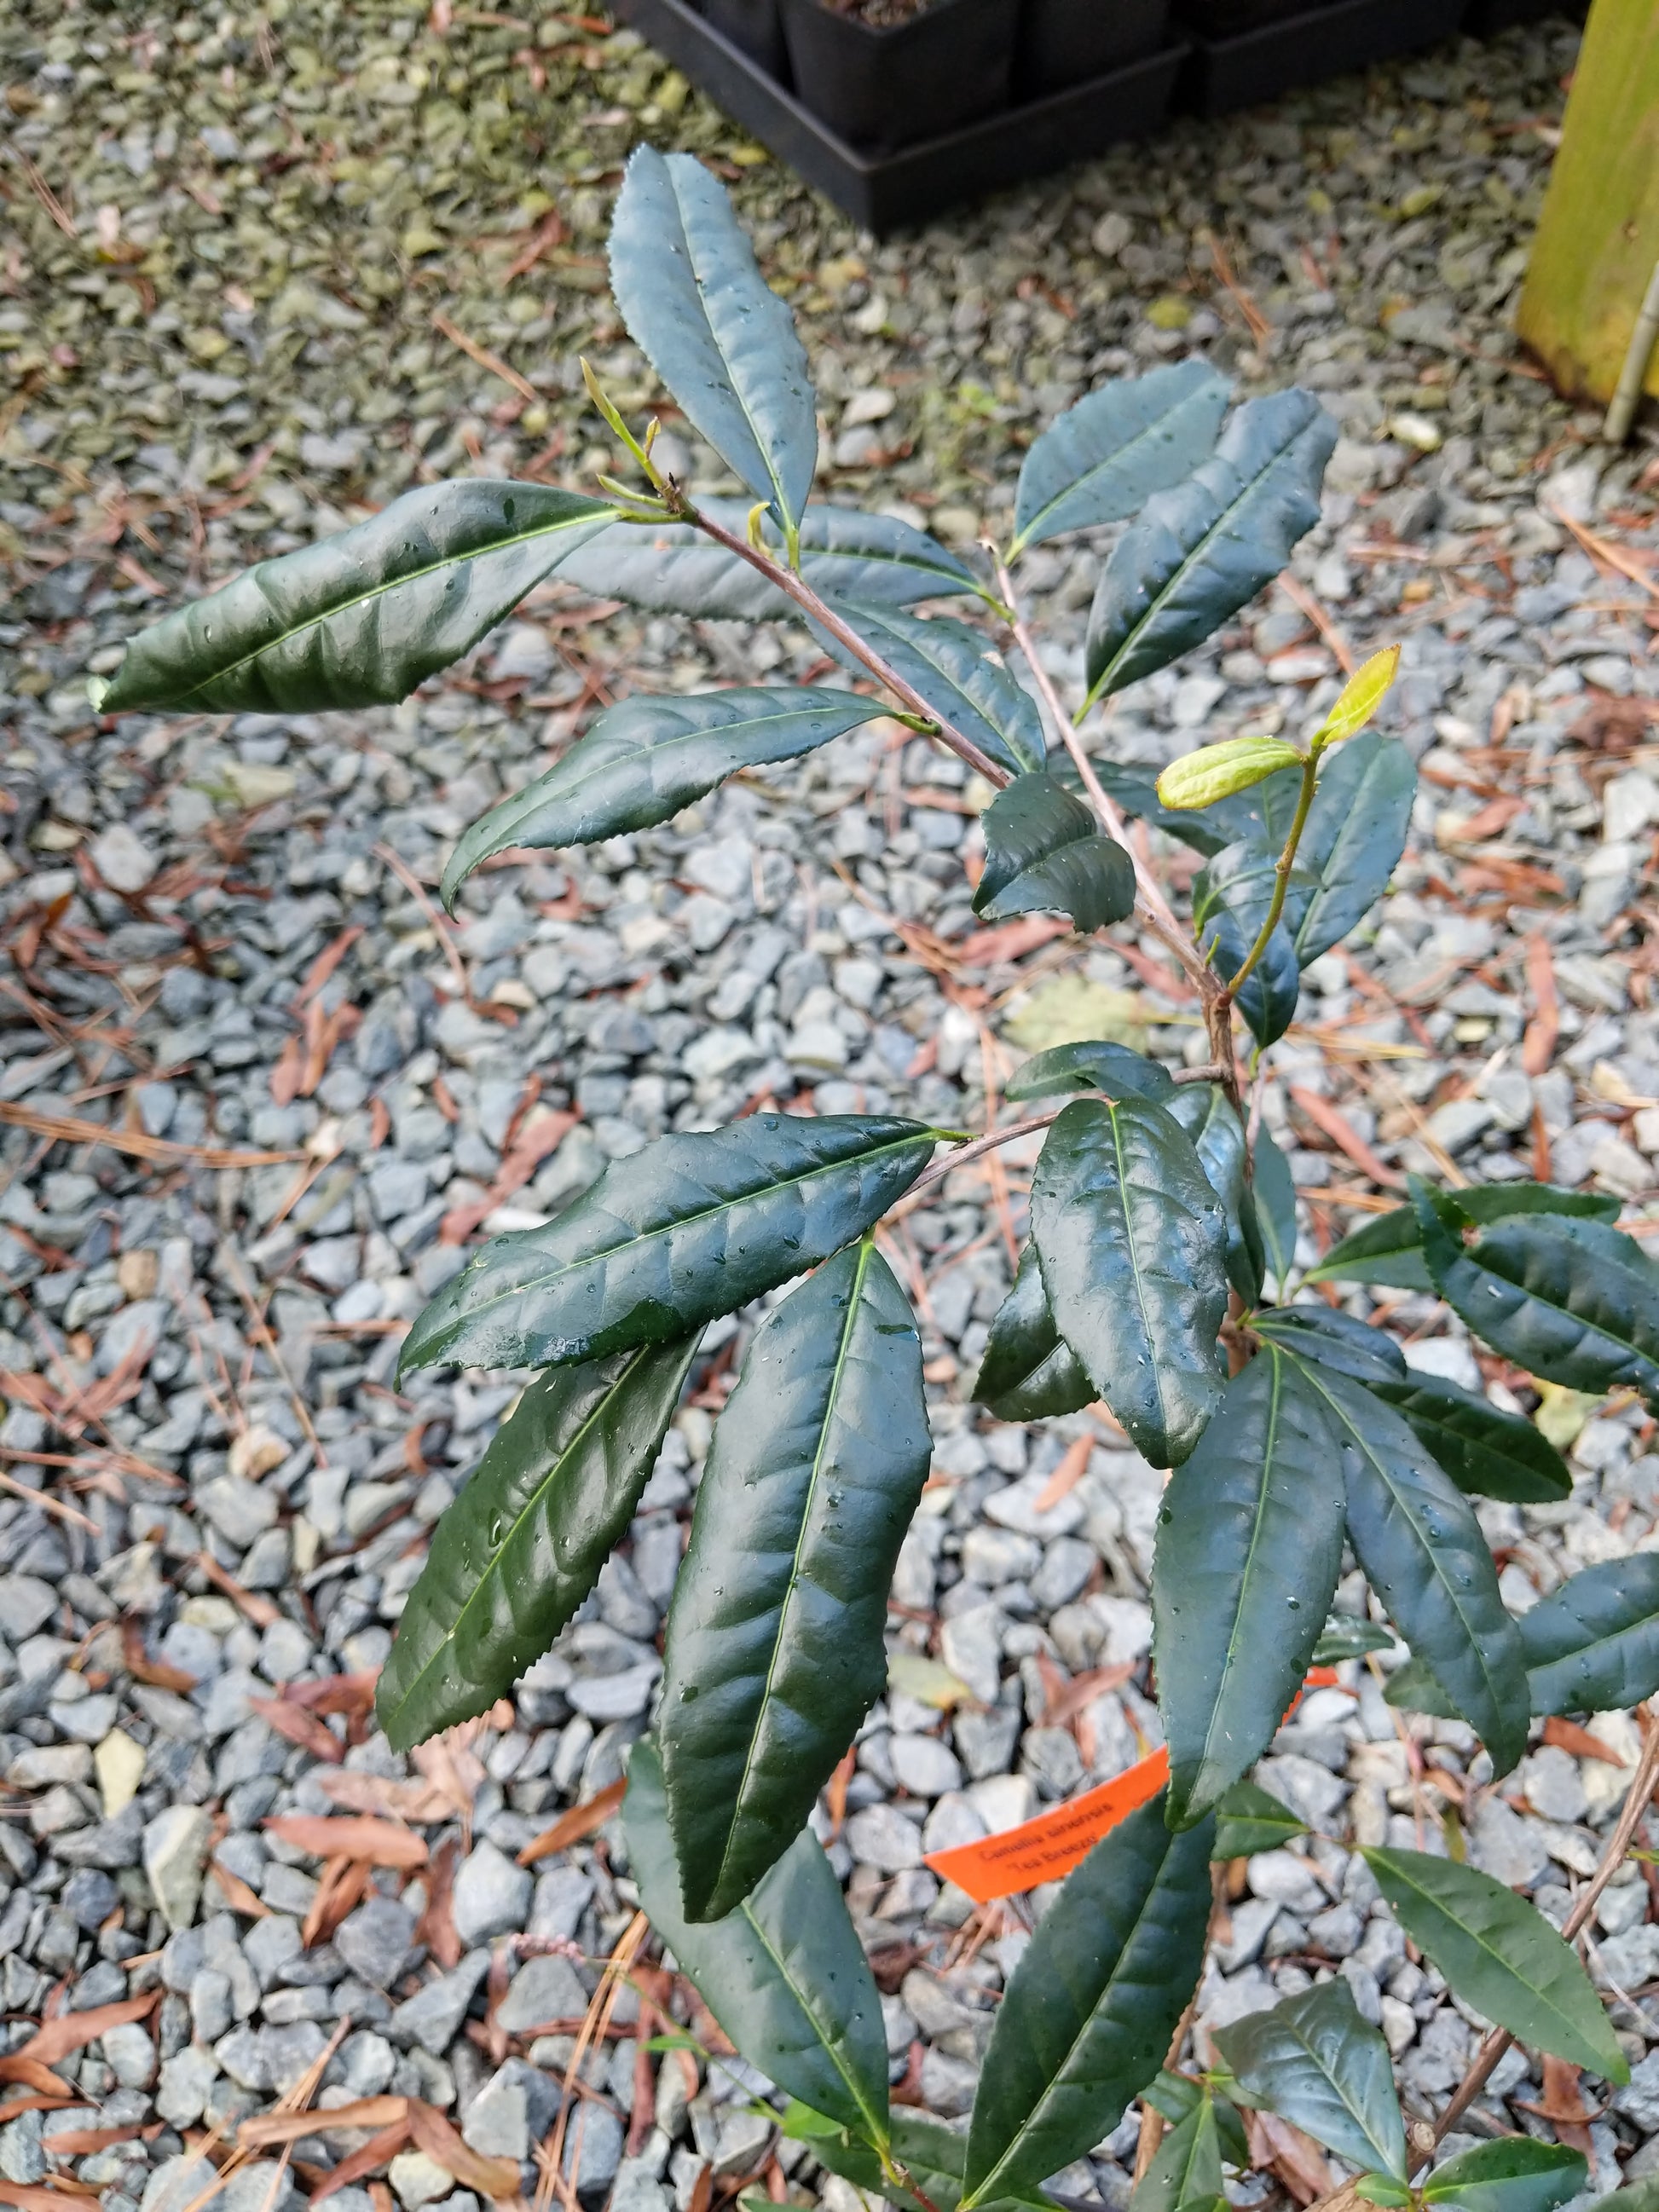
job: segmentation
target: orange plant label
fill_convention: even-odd
[[[1161,1747],[1121,1773],[1083,1795],[1001,1833],[929,1855],[923,1863],[941,1879],[951,1881],[981,1905],[1064,1877],[1115,1826],[1164,1789],[1170,1777],[1167,1749]],[[1340,1679],[1334,1667],[1312,1668],[1285,1715],[1288,1721],[1307,1688],[1334,1686]]]
[[[1168,1752],[1162,1747],[1122,1773],[1076,1798],[1005,1832],[930,1855],[924,1863],[981,1905],[1059,1879],[1085,1858],[1098,1840],[1165,1786],[1169,1773]]]

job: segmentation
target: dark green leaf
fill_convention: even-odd
[[[617,522],[599,531],[559,562],[559,577],[598,599],[619,599],[648,611],[744,621],[802,620],[800,607],[757,569],[690,523],[664,521],[651,525]],[[800,574],[818,594],[902,608],[920,600],[973,593],[978,588],[970,570],[927,533],[892,517],[829,504],[809,505],[800,520]],[[699,510],[738,536],[745,534],[749,508],[745,501],[710,498],[698,501]],[[762,526],[763,544],[775,560],[785,555],[781,537],[769,516]]]
[[[1558,1502],[1570,1496],[1572,1477],[1559,1454],[1534,1425],[1522,1416],[1501,1410],[1485,1398],[1449,1382],[1427,1375],[1413,1375],[1407,1381],[1373,1384],[1378,1395],[1403,1413],[1420,1440],[1462,1491],[1521,1504]]]
[[[1401,741],[1365,730],[1324,757],[1314,801],[1297,852],[1299,881],[1293,879],[1287,896],[1285,920],[1299,964],[1304,967],[1348,934],[1383,891],[1402,852],[1418,781],[1415,763]]]
[[[1659,1689],[1659,1553],[1638,1553],[1580,1571],[1519,1619],[1518,1630],[1528,1669],[1531,1706],[1534,1715],[1607,1711],[1636,1706]]]
[[[595,842],[660,823],[742,769],[799,757],[884,713],[880,702],[840,690],[803,688],[739,688],[690,696],[635,694],[608,709],[550,769],[495,806],[461,837],[444,872],[440,896],[450,911],[461,883],[487,859],[511,847],[557,848]]]
[[[631,155],[614,212],[610,240],[611,290],[629,331],[698,431],[759,499],[769,501],[780,523],[799,522],[811,490],[817,454],[815,402],[807,362],[788,307],[766,286],[723,186],[696,157],[641,146]]]
[[[646,1739],[633,1747],[622,1815],[631,1869],[650,1921],[740,2053],[789,2094],[875,2144],[887,2141],[889,2109],[887,2056],[879,1996],[837,1881],[817,1839],[805,1830],[747,1900],[720,1922],[694,1923],[684,1918],[656,1747]]]
[[[1232,416],[1212,456],[1182,484],[1152,495],[1115,548],[1101,579],[1087,627],[1086,671],[1091,698],[1112,693],[1167,665],[1201,642],[1282,570],[1297,541],[1318,519],[1320,484],[1339,429],[1312,393],[1294,388],[1242,405]]]
[[[1327,1412],[1291,1362],[1270,1344],[1230,1382],[1196,1449],[1170,1478],[1161,1510],[1152,1581],[1155,1666],[1170,1761],[1169,1818],[1183,1827],[1205,1813],[1265,1753],[1302,1681],[1340,1572],[1344,1503],[1339,1448]]]
[[[1413,1179],[1413,1190],[1425,1261],[1435,1287],[1472,1329],[1494,1349],[1542,1378],[1589,1393],[1632,1385],[1650,1398],[1659,1395],[1659,1268],[1632,1237],[1597,1220],[1532,1213],[1485,1227],[1467,1249],[1461,1241],[1462,1217],[1458,1204]]]
[[[1598,2201],[1608,2206],[1608,2212],[1659,2212],[1659,2176],[1650,2176],[1611,2192],[1607,2198]]]
[[[1258,1127],[1253,1141],[1254,1170],[1252,1186],[1266,1255],[1267,1270],[1282,1288],[1294,1265],[1297,1236],[1294,1185],[1285,1158],[1266,1127]]]
[[[817,2124],[809,2128],[800,2118],[790,2124],[798,2106],[785,2114],[784,2133],[810,2143],[814,2155],[830,2170],[876,2197],[925,2212],[924,2198],[939,2212],[954,2212],[961,2194],[966,2136],[927,2114],[895,2106],[890,2113],[890,2156],[916,2185],[920,2196],[901,2187],[884,2169],[878,2155],[864,2140],[813,2113],[804,2118]]]
[[[689,1918],[715,1919],[732,1909],[790,1844],[886,1681],[885,1601],[899,1548],[927,1476],[931,1454],[917,1330],[908,1304],[884,1259],[866,1242],[830,1260],[762,1323],[715,1431],[669,1620],[659,1735],[670,1816]]]
[[[1259,1334],[1330,1370],[1370,1384],[1404,1384],[1408,1372],[1404,1357],[1395,1341],[1367,1322],[1319,1303],[1305,1302],[1291,1306],[1270,1309],[1253,1316],[1249,1325]]]
[[[1093,1401],[1097,1393],[1073,1352],[1056,1329],[1034,1246],[1028,1243],[1022,1250],[1014,1285],[993,1320],[973,1395],[1000,1420],[1030,1421],[1077,1411]]]
[[[1400,1710],[1420,1712],[1444,1719],[1461,1719],[1457,1708],[1439,1683],[1431,1668],[1422,1659],[1410,1656],[1391,1676],[1384,1692],[1385,1702]]]
[[[93,685],[94,703],[107,714],[131,711],[300,713],[396,702],[468,651],[572,549],[614,520],[615,505],[525,482],[464,478],[405,492],[369,520],[295,551],[259,563],[219,590],[177,610],[131,641],[113,680]]]
[[[1433,1289],[1424,1259],[1415,1207],[1408,1203],[1371,1219],[1338,1244],[1308,1273],[1308,1281],[1341,1279],[1426,1291]],[[1610,1222],[1616,1219],[1621,1202],[1614,1196],[1527,1182],[1480,1186],[1457,1193],[1457,1206],[1476,1222],[1487,1223],[1516,1215],[1542,1212],[1584,1217]]]
[[[1344,1437],[1349,1540],[1371,1586],[1413,1653],[1427,1661],[1463,1718],[1485,1741],[1498,1774],[1507,1772],[1524,1752],[1528,1716],[1523,1658],[1514,1622],[1501,1602],[1492,1558],[1467,1499],[1425,1449],[1402,1416],[1349,1378],[1309,1364],[1303,1370],[1325,1396]]]
[[[1525,2044],[1589,2069],[1607,2079],[1621,2084],[1629,2079],[1628,2065],[1583,1964],[1543,1915],[1490,1875],[1470,1867],[1413,1850],[1365,1849],[1363,1854],[1401,1927],[1438,1969],[1455,1995]]]
[[[1211,2198],[1221,2195],[1224,2183],[1219,2136],[1212,2100],[1200,2095],[1189,2112],[1165,2134],[1143,2179],[1136,2185],[1130,2199],[1130,2212],[1178,2212],[1195,2198]]]
[[[1313,1665],[1329,1666],[1372,1652],[1391,1650],[1396,1641],[1390,1631],[1376,1624],[1346,1613],[1334,1613],[1328,1617],[1313,1653]]]
[[[1248,2100],[1274,2112],[1352,2164],[1382,2171],[1402,2181],[1407,2173],[1407,2147],[1389,2048],[1380,2031],[1362,2019],[1346,1982],[1338,1977],[1215,2031],[1214,2040]]]
[[[1306,1832],[1305,1824],[1277,1798],[1251,1782],[1239,1781],[1224,1794],[1216,1805],[1218,1826],[1212,1856],[1218,1862],[1246,1856],[1281,1847],[1295,1837]]]
[[[1100,831],[1091,811],[1046,775],[1033,773],[1016,776],[994,799],[981,817],[987,847],[984,871],[973,898],[974,912],[993,922],[1034,910],[1062,910],[1085,934],[1124,919],[1134,905],[1135,883],[1133,862],[1126,847]]]
[[[483,1367],[560,1364],[683,1334],[811,1267],[868,1229],[916,1178],[934,1149],[935,1133],[917,1123],[887,1116],[806,1117],[764,1113],[710,1133],[666,1136],[610,1166],[585,1194],[546,1227],[502,1236],[484,1247],[421,1312],[403,1346],[399,1372],[441,1363]]]
[[[1208,2100],[1214,2112],[1224,2160],[1243,2169],[1249,2165],[1249,2149],[1243,2123],[1236,2108],[1226,2098],[1217,2094],[1210,2084],[1165,2069],[1141,2092],[1142,2104],[1151,2106],[1174,2126],[1190,2115],[1200,2100]]]
[[[1267,920],[1274,886],[1274,858],[1250,842],[1242,840],[1215,854],[1194,884],[1194,930],[1218,974],[1228,981],[1243,966]],[[1282,919],[1276,923],[1258,963],[1239,990],[1236,1001],[1260,1043],[1274,1042],[1294,1018],[1300,987],[1300,969],[1288,929]]]
[[[1248,1158],[1243,1128],[1224,1093],[1217,1085],[1194,1084],[1176,1087],[1164,1103],[1169,1112],[1188,1133],[1207,1177],[1225,1210],[1228,1229],[1226,1267],[1233,1287],[1246,1304],[1254,1306],[1261,1291],[1261,1245],[1254,1200],[1247,1176]]]
[[[1014,1102],[1062,1091],[1099,1089],[1115,1096],[1127,1091],[1166,1103],[1177,1090],[1169,1072],[1158,1063],[1120,1044],[1101,1039],[1066,1043],[1034,1054],[1018,1067],[1005,1086],[1005,1097]]]
[[[1211,1822],[1174,1836],[1165,1825],[1161,1798],[1129,1814],[1076,1869],[1041,1922],[1006,1989],[987,2053],[970,2121],[963,2204],[1024,2194],[1101,2141],[1133,2097],[1154,2078],[1200,1970],[1209,1911]]]
[[[1036,703],[1018,682],[999,654],[978,632],[948,617],[924,620],[894,608],[834,595],[833,608],[939,714],[1000,763],[1014,773],[1042,769],[1048,749]],[[814,635],[837,658],[853,665],[846,647],[813,624]]]
[[[1373,2172],[1358,2176],[1353,2184],[1355,2193],[1363,2202],[1389,2209],[1389,2212],[1407,2212],[1413,2201],[1409,2185],[1395,2182],[1385,2175]]]
[[[1156,1466],[1176,1465],[1192,1451],[1220,1396],[1223,1369],[1217,1338],[1227,1299],[1225,1216],[1185,1131],[1152,1101],[1128,1096],[1113,1103],[1079,1099],[1055,1121],[1036,1169],[1030,1205],[1033,1236],[1054,1319],[1100,1395],[1143,1455]]]
[[[1588,2183],[1588,2163],[1580,2153],[1564,2145],[1537,2141],[1523,2136],[1480,2143],[1437,2166],[1420,2186],[1425,2204],[1455,2203],[1471,2212],[1550,2212],[1581,2192]]]
[[[694,1336],[537,1376],[487,1448],[474,1474],[437,1526],[425,1567],[410,1595],[377,1689],[376,1714],[391,1745],[401,1751],[489,1708],[549,1646],[591,1591],[610,1551],[625,1534],[673,1413],[696,1346]]]
[[[1101,386],[1063,414],[1034,441],[1020,470],[1010,562],[1028,547],[1066,532],[1133,517],[1152,494],[1178,483],[1212,450],[1230,392],[1229,383],[1198,358]]]

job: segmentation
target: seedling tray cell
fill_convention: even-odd
[[[683,0],[615,0],[615,11],[763,144],[834,202],[860,227],[879,236],[926,220],[946,208],[1096,155],[1111,145],[1155,131],[1165,116],[1188,48],[1181,43],[1085,83],[1003,110],[943,135],[880,154],[854,148],[840,138]]]
[[[1177,94],[1178,105],[1205,118],[1214,118],[1423,47],[1456,33],[1461,12],[1454,0],[1337,0],[1256,29],[1222,40],[1197,39]]]

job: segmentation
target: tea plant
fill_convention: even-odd
[[[1396,656],[1366,664],[1305,746],[1252,735],[1201,748],[1152,780],[1085,746],[1091,709],[1203,641],[1276,575],[1313,521],[1335,424],[1300,390],[1243,403],[1199,360],[1097,389],[1035,441],[1020,476],[1012,542],[981,571],[907,523],[810,500],[817,451],[813,387],[787,309],[764,285],[720,185],[693,161],[642,150],[629,165],[611,239],[613,289],[630,331],[689,418],[754,497],[695,502],[589,377],[629,471],[589,497],[530,483],[459,480],[410,492],[374,520],[255,569],[136,639],[102,708],[297,712],[395,701],[463,653],[550,573],[660,613],[799,620],[865,685],[760,686],[624,701],[457,844],[442,897],[507,848],[571,846],[660,824],[738,770],[799,757],[879,716],[896,716],[968,763],[991,789],[974,909],[987,921],[1057,910],[1085,933],[1134,919],[1178,961],[1200,997],[1210,1060],[1181,1073],[1104,1040],[1038,1053],[1007,1087],[1012,1101],[1059,1100],[1002,1131],[945,1130],[895,1115],[756,1115],[619,1160],[548,1225],[486,1243],[413,1324],[401,1364],[537,1370],[436,1534],[379,1686],[380,1719],[399,1748],[488,1708],[552,1642],[628,1528],[708,1322],[793,1284],[757,1328],[714,1435],[668,1626],[656,1736],[635,1750],[624,1816],[630,1863],[651,1918],[740,2049],[795,2100],[787,2119],[827,2166],[927,2212],[1044,2201],[1043,2183],[1098,2142],[1136,2096],[1171,2124],[1139,2184],[1139,2212],[1211,2205],[1245,2154],[1238,2106],[1269,2106],[1358,2170],[1370,2201],[1545,2212],[1583,2185],[1579,2154],[1523,2137],[1484,2144],[1413,2181],[1512,2037],[1615,2081],[1626,2059],[1571,1942],[1626,1846],[1659,1761],[1645,1759],[1607,1858],[1563,1935],[1492,1879],[1449,1858],[1382,1848],[1365,1855],[1401,1927],[1493,2033],[1437,2124],[1405,2129],[1385,2043],[1334,1980],[1217,2033],[1218,2069],[1175,2073],[1206,1947],[1213,1863],[1297,1833],[1296,1818],[1247,1782],[1312,1663],[1390,1640],[1353,1618],[1327,1623],[1346,1546],[1411,1654],[1394,1694],[1467,1722],[1502,1775],[1522,1755],[1533,1717],[1636,1704],[1659,1686],[1659,1565],[1651,1554],[1586,1570],[1518,1620],[1507,1612],[1470,1498],[1557,1501],[1571,1486],[1561,1457],[1525,1418],[1408,1367],[1389,1336],[1300,1288],[1342,1281],[1433,1291],[1507,1361],[1555,1384],[1659,1397],[1659,1273],[1600,1197],[1527,1182],[1446,1193],[1425,1186],[1298,1275],[1289,1177],[1260,1125],[1260,1054],[1291,1022],[1302,972],[1367,913],[1401,854],[1416,777],[1406,747],[1372,729]],[[884,1597],[930,1463],[918,1329],[874,1235],[895,1204],[988,1146],[1045,1127],[1017,1281],[992,1327],[976,1394],[1001,1419],[1036,1421],[1102,1401],[1168,1483],[1153,1571],[1154,1651],[1170,1781],[1076,1867],[1007,1984],[965,2136],[892,2105],[878,1992],[808,1814],[885,1680]],[[1027,632],[1012,572],[1031,545],[1115,522],[1088,623],[1085,710],[1066,716]],[[1125,831],[1127,815],[1197,850],[1189,927]]]

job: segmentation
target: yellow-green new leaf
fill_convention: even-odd
[[[1202,809],[1248,789],[1286,767],[1302,767],[1303,758],[1295,747],[1284,738],[1262,735],[1240,737],[1202,748],[1168,765],[1158,776],[1156,787],[1158,799],[1165,807],[1176,810]]]
[[[1374,717],[1394,682],[1401,658],[1401,647],[1396,644],[1373,654],[1349,679],[1313,741],[1312,750],[1316,756],[1362,730]]]

